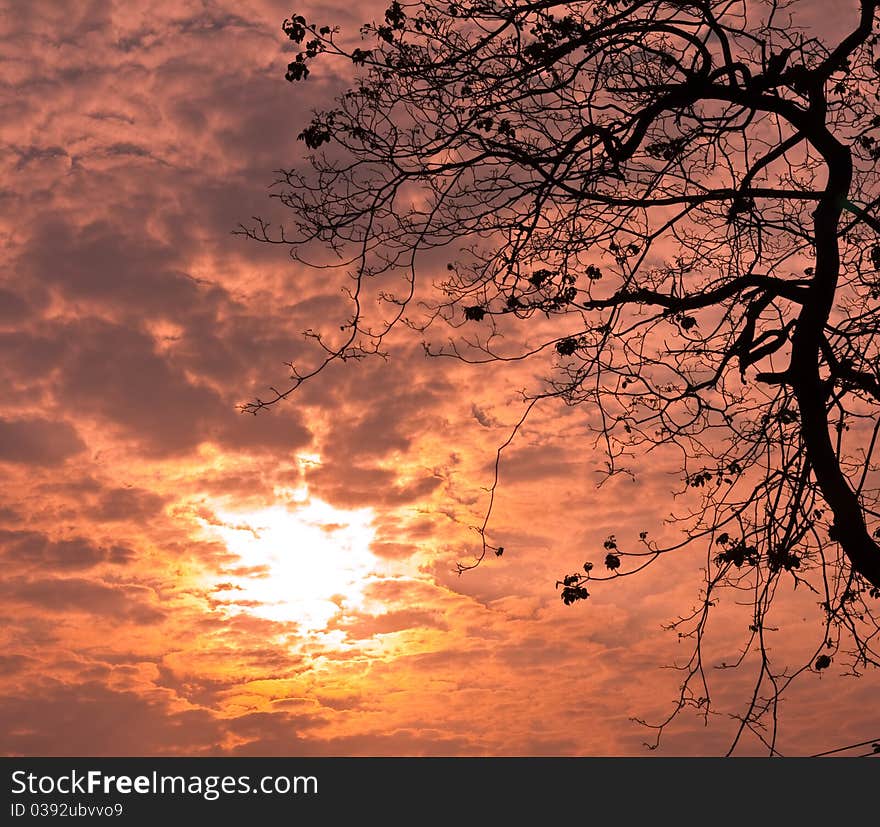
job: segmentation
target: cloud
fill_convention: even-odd
[[[48,572],[77,570],[91,568],[101,563],[127,564],[134,558],[134,551],[121,545],[102,546],[82,536],[59,540],[51,540],[46,534],[36,531],[16,531],[0,530],[0,553],[4,558],[7,566],[18,569],[23,568],[41,569]]]
[[[156,352],[152,339],[144,333],[125,327],[99,322],[85,321],[75,325],[76,331],[71,331],[79,345],[68,353],[61,383],[63,398],[78,409],[116,424],[152,454],[169,454],[190,451],[207,438],[205,423],[207,417],[223,405],[216,391],[192,381]]]
[[[76,577],[66,578],[52,577],[34,578],[12,577],[0,584],[0,596],[3,600],[24,604],[52,614],[83,613],[138,625],[148,625],[161,622],[166,616],[166,612],[154,604],[155,595],[151,589],[137,585],[110,584],[102,581]]]
[[[162,510],[166,501],[166,497],[151,491],[139,488],[114,487],[103,491],[94,506],[90,511],[90,515],[97,521],[110,522],[129,520],[136,521],[144,521],[159,514]]]
[[[658,454],[633,483],[613,478],[596,490],[602,460],[582,434],[590,410],[543,404],[504,453],[487,536],[507,549],[461,577],[454,566],[477,552],[496,450],[523,411],[519,388],[536,388],[530,368],[504,370],[425,358],[417,336],[390,339],[388,358],[333,364],[279,407],[253,418],[236,406],[289,380],[289,362],[304,370],[323,355],[300,331],[317,327],[334,334],[351,309],[342,290],[350,281],[290,260],[286,248],[247,241],[230,232],[258,214],[276,224],[297,219],[266,191],[280,167],[297,166],[305,150],[295,135],[347,82],[348,62],[320,61],[306,84],[290,85],[282,78],[293,47],[279,30],[291,8],[279,0],[69,4],[60,26],[56,0],[33,0],[1,19],[9,151],[0,154],[2,235],[0,293],[0,458],[5,482],[0,551],[6,576],[0,584],[0,739],[6,752],[31,755],[196,754],[302,755],[643,754],[644,733],[627,720],[632,715],[665,714],[677,690],[678,672],[657,669],[681,655],[682,645],[657,630],[697,596],[704,557],[681,555],[641,576],[596,585],[586,605],[564,608],[553,585],[562,574],[603,558],[602,541],[610,533],[633,549],[640,529],[675,539],[667,468]],[[273,584],[273,563],[243,559],[219,540],[205,540],[197,515],[258,511],[304,493],[340,509],[370,507],[375,514],[371,569],[325,628],[312,630],[251,615],[247,583]],[[819,723],[835,719],[842,683],[827,674],[804,694],[801,730],[817,741]],[[299,11],[359,42],[359,25],[384,7],[306,5]],[[676,751],[716,750],[718,739],[687,723],[674,743]],[[850,697],[869,723],[877,681],[867,677]],[[728,655],[747,623],[722,628],[720,648]],[[426,255],[424,273],[443,268],[448,250]]]
[[[33,309],[27,301],[17,293],[5,288],[0,287],[0,324],[19,324],[32,314]]]
[[[329,628],[343,630],[351,639],[360,639],[407,630],[428,628],[445,630],[449,627],[444,618],[438,612],[415,609],[403,609],[389,611],[379,615],[359,614],[350,615],[333,623]]]
[[[65,402],[80,411],[116,425],[125,436],[136,441],[146,454],[160,456],[191,452],[203,442],[213,442],[233,450],[298,449],[308,444],[311,436],[296,411],[287,410],[259,418],[247,417],[237,411],[233,402],[211,387],[192,378],[169,356],[159,351],[153,338],[145,332],[97,320],[85,320],[72,325],[68,332],[78,343],[65,354],[66,365],[60,385],[60,393]]]
[[[352,464],[346,467],[343,475],[336,464],[329,463],[306,470],[306,480],[313,494],[321,498],[341,506],[353,508],[379,503],[389,506],[395,506],[413,502],[426,498],[442,484],[442,479],[433,475],[426,475],[413,480],[401,481],[397,472],[386,468],[363,466]]]
[[[47,466],[59,465],[67,459],[85,450],[86,446],[74,427],[67,422],[42,418],[0,420],[0,462],[7,462]]]
[[[97,681],[67,685],[58,683],[37,687],[27,694],[0,697],[0,726],[4,733],[2,748],[6,755],[74,756],[78,755],[109,756],[119,755],[194,754],[215,750],[223,737],[222,725],[209,710],[173,710],[167,697],[158,696],[148,698],[134,691],[117,691]]]
[[[108,306],[148,316],[178,319],[187,315],[197,304],[202,310],[212,308],[223,298],[221,290],[202,284],[177,268],[179,256],[168,244],[142,233],[125,232],[117,223],[104,218],[79,227],[57,218],[41,222],[21,253],[19,267],[28,271],[39,283],[58,288],[69,300],[89,303],[90,310]]]

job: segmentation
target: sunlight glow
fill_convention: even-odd
[[[295,501],[256,511],[242,512],[219,508],[214,510],[222,524],[206,525],[207,530],[221,538],[228,549],[240,558],[240,565],[230,567],[232,577],[224,577],[225,589],[222,593],[222,605],[233,613],[245,613],[272,620],[297,623],[302,631],[317,632],[326,628],[329,621],[344,605],[346,609],[362,607],[366,582],[379,561],[369,549],[375,535],[373,509],[343,510],[311,497],[305,502]]]

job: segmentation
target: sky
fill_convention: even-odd
[[[286,379],[286,363],[315,358],[302,333],[345,313],[338,284],[291,261],[282,247],[256,244],[232,232],[255,215],[282,222],[283,210],[268,197],[276,169],[299,162],[305,149],[295,138],[315,109],[329,105],[349,79],[333,65],[295,86],[283,80],[290,53],[280,27],[292,8],[272,0],[189,2],[11,2],[0,8],[2,84],[0,211],[0,556],[0,753],[22,755],[644,755],[652,733],[632,719],[662,720],[673,706],[687,644],[663,628],[697,599],[704,552],[683,553],[644,576],[596,586],[589,601],[564,607],[555,584],[561,576],[605,555],[601,544],[610,535],[632,546],[641,530],[673,539],[677,471],[659,456],[598,487],[603,458],[584,434],[583,411],[540,405],[504,456],[491,526],[505,553],[460,576],[455,563],[474,559],[496,452],[523,411],[521,390],[535,387],[536,375],[426,358],[417,335],[394,338],[389,359],[334,365],[284,404],[253,418],[236,407]],[[784,754],[808,754],[876,736],[878,676],[846,677],[832,669],[804,675],[782,705],[779,749]],[[707,721],[685,712],[664,735],[660,755],[716,755],[725,752],[749,686],[748,668],[711,672],[717,714]],[[812,597],[794,592],[782,600],[773,652],[799,666],[822,638]],[[734,658],[745,620],[735,606],[723,606],[706,648],[714,664]],[[324,3],[319,16],[352,33],[379,6]]]

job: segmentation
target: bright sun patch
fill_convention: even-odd
[[[344,603],[346,608],[362,607],[365,586],[378,561],[369,549],[375,535],[373,509],[343,510],[312,498],[304,502],[296,502],[248,512],[215,509],[219,522],[208,526],[241,561],[227,580],[226,605],[233,611],[246,612],[266,619],[297,623],[303,631],[321,631]]]

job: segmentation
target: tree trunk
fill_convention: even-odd
[[[852,178],[852,163],[849,150],[826,133],[829,139],[824,154],[828,162],[829,176],[824,195],[813,215],[816,252],[815,274],[806,300],[803,305],[792,340],[791,373],[793,387],[800,411],[803,441],[819,487],[834,516],[834,537],[856,571],[875,587],[880,588],[880,549],[868,531],[860,501],[845,477],[831,438],[826,403],[828,392],[819,372],[821,343],[825,325],[832,309],[840,272],[838,236],[840,220]]]

